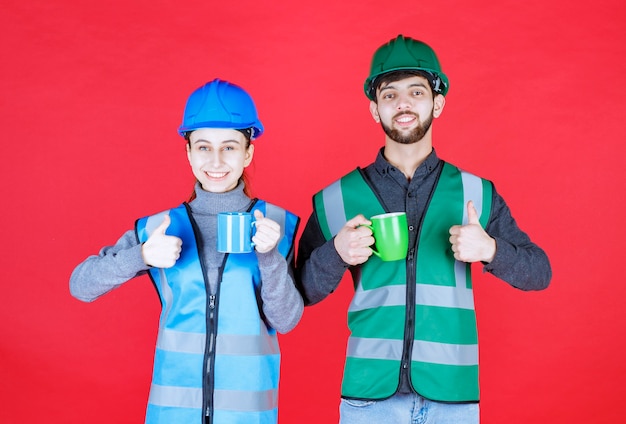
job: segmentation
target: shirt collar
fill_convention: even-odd
[[[432,151],[427,157],[419,166],[416,170],[411,181],[419,181],[425,178],[436,169],[439,163],[439,159],[434,148]],[[402,175],[401,171],[387,161],[383,154],[384,150],[383,146],[378,153],[374,165],[377,172],[383,177],[391,176],[395,174]]]

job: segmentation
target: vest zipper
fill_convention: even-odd
[[[204,279],[206,295],[206,340],[203,371],[203,405],[204,417],[202,417],[202,424],[211,424],[214,405],[213,395],[214,389],[214,372],[217,329],[217,319],[218,303],[220,284],[225,263],[228,255],[225,255],[221,266],[218,273],[218,277],[216,293],[211,293],[208,277],[206,265],[202,254],[203,248],[202,240],[199,236],[200,232],[196,222],[192,215],[189,205],[185,203],[185,207],[194,232],[196,243],[198,250],[198,255]]]
[[[207,324],[207,338],[206,355],[207,359],[205,361],[206,365],[205,378],[205,390],[204,397],[206,406],[205,407],[206,424],[210,424],[212,420],[213,402],[213,398],[214,374],[213,369],[215,360],[216,324],[216,319],[215,315],[216,309],[216,295],[211,293],[208,297]]]
[[[413,386],[410,376],[411,368],[411,353],[414,340],[415,326],[415,312],[416,284],[415,247],[411,247],[408,253],[406,263],[406,274],[407,278],[406,287],[406,306],[405,327],[400,375],[400,381],[408,382],[411,387]]]
[[[438,184],[443,169],[442,165],[438,171],[437,176],[425,205],[422,215],[419,219],[417,233],[414,242],[407,255],[406,266],[406,282],[407,286],[406,293],[406,310],[405,329],[400,377],[400,381],[408,382],[413,391],[417,394],[411,376],[411,363],[412,353],[415,337],[415,320],[417,283],[416,278],[416,270],[417,252],[424,218],[427,212],[434,193]]]
[[[205,412],[207,419],[205,424],[209,424],[213,421],[212,419],[214,407],[214,391],[215,371],[214,373],[216,350],[216,342],[218,323],[219,295],[224,268],[229,255],[225,254],[221,265],[218,272],[218,277],[216,293],[210,293],[210,287],[208,281],[206,286],[207,290],[207,318],[207,343],[205,357],[205,363],[206,365],[204,391]]]

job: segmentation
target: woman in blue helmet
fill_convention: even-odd
[[[137,276],[148,273],[157,288],[162,305],[154,364],[154,370],[145,423],[246,423],[276,423],[280,354],[276,334],[289,332],[299,322],[303,309],[303,302],[293,283],[292,272],[294,239],[299,221],[298,217],[275,205],[248,196],[243,177],[244,170],[252,161],[255,146],[249,142],[264,133],[253,100],[242,88],[228,82],[216,79],[193,91],[188,99],[179,133],[186,141],[187,156],[193,173],[197,179],[192,200],[172,209],[137,220],[134,230],[129,230],[112,246],[104,247],[98,255],[90,256],[77,266],[70,278],[70,292],[79,300],[90,302]],[[253,253],[225,254],[217,251],[217,214],[221,212],[246,212],[253,212],[256,220]]]

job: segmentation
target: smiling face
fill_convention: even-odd
[[[254,151],[254,147],[241,132],[232,129],[202,128],[191,132],[187,149],[188,160],[195,176],[200,183],[203,190],[216,193],[222,193],[232,190],[237,186],[245,168],[251,163]]]
[[[389,140],[402,144],[411,144],[422,140],[427,134],[430,138],[432,120],[440,115],[445,101],[442,95],[433,96],[432,91],[426,78],[416,75],[394,81],[382,83],[376,91],[376,102],[372,101],[370,105],[370,111],[376,122],[380,122]]]

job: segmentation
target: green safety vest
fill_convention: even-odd
[[[409,246],[409,255],[402,261],[385,262],[373,255],[352,275],[355,280],[355,293],[348,311],[349,336],[342,388],[342,397],[366,399],[384,399],[394,394],[398,387],[401,368],[410,366],[410,378],[414,391],[431,400],[453,402],[479,401],[478,372],[478,342],[471,276],[471,264],[454,260],[449,240],[449,227],[467,222],[467,201],[472,200],[480,218],[481,226],[485,227],[491,212],[492,184],[488,181],[470,174],[444,162],[419,230],[417,246]],[[363,177],[361,169],[357,169],[314,195],[314,207],[324,236],[328,241],[341,229],[347,220],[359,214],[369,217],[377,214],[396,211],[385,211],[377,195]],[[415,284],[415,298],[407,299],[409,284]],[[410,363],[402,364],[402,357],[410,357]],[[412,310],[415,314],[408,318],[407,312]]]

